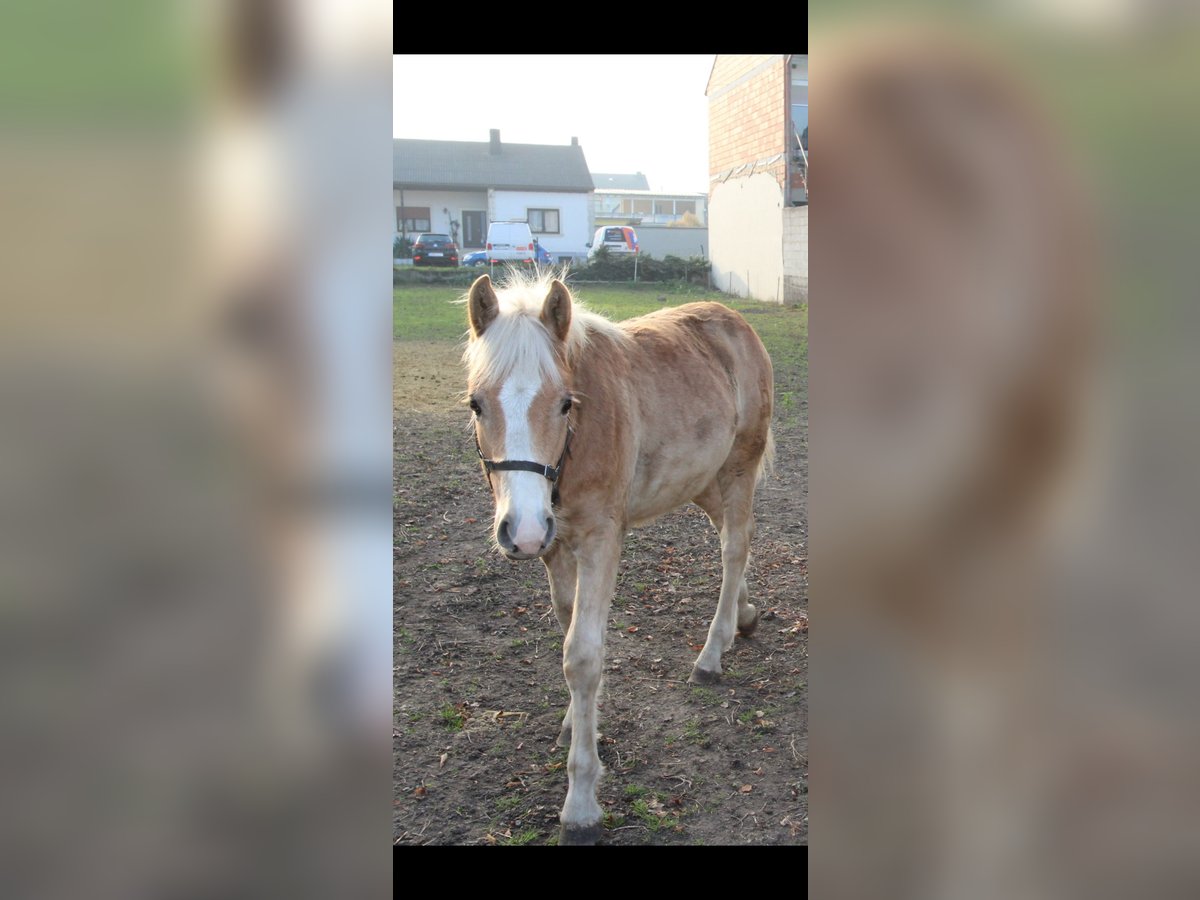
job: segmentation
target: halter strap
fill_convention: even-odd
[[[557,481],[561,474],[564,462],[569,453],[570,443],[575,431],[569,424],[564,446],[556,465],[552,466],[524,460],[509,460],[495,461],[484,457],[476,433],[475,438],[477,454],[483,463],[490,485],[492,471],[526,471],[541,475],[551,482],[553,486],[551,498],[553,506],[558,507],[560,499]]]

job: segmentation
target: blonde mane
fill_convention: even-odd
[[[481,337],[467,342],[463,355],[470,384],[498,383],[506,379],[515,371],[533,371],[557,384],[563,382],[559,362],[555,357],[553,339],[539,318],[552,281],[558,273],[553,272],[531,275],[510,271],[508,282],[496,290],[500,311]],[[571,322],[566,342],[566,365],[574,366],[595,335],[602,334],[622,343],[629,338],[616,323],[588,309],[572,296]],[[458,302],[467,303],[465,295]]]

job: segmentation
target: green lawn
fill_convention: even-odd
[[[786,419],[798,414],[802,394],[807,381],[808,306],[784,307],[776,304],[745,301],[695,287],[649,284],[645,285],[583,285],[574,289],[577,297],[590,308],[615,320],[620,320],[644,314],[663,307],[704,300],[716,300],[742,312],[763,341],[773,361],[777,388],[776,404],[780,417]],[[399,342],[412,341],[456,343],[464,338],[466,327],[466,306],[454,302],[465,290],[456,286],[421,285],[395,288],[393,303],[394,339]],[[656,299],[665,294],[665,303]]]

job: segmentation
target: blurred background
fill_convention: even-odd
[[[391,5],[357,0],[18,3],[0,10],[0,504],[2,786],[0,892],[9,897],[378,896],[389,890],[390,658],[390,283]]]
[[[887,896],[893,898],[1194,896],[1200,888],[1200,655],[1196,573],[1198,321],[1195,283],[1200,17],[1193,4],[1079,1],[1029,4],[821,4],[811,9],[811,554],[811,892],[818,897]]]
[[[17,3],[0,11],[0,574],[3,812],[0,821],[0,882],[6,897],[381,893],[388,888],[390,504],[389,305],[390,161],[390,7],[367,1]],[[1197,544],[1196,172],[1200,144],[1200,24],[1189,4],[1079,1],[1032,4],[847,3],[810,9],[813,141],[811,319],[811,869],[815,897],[1194,896],[1200,887]]]

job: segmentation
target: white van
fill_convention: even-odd
[[[592,242],[587,245],[590,249],[588,255],[591,259],[603,246],[612,254],[634,254],[638,252],[638,241],[636,232],[631,226],[606,226],[597,229]]]
[[[535,250],[533,237],[527,222],[521,221],[492,222],[489,226],[486,242],[486,250],[489,263],[524,263],[532,265],[535,261]]]

